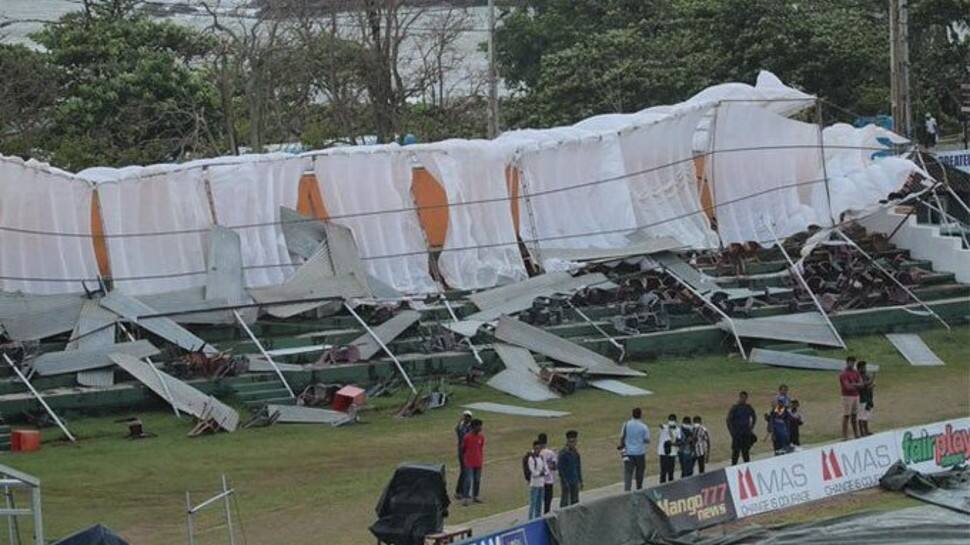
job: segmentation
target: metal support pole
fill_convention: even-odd
[[[186,501],[187,526],[188,540],[188,545],[194,545],[193,510],[192,508],[190,492],[186,491],[185,497]]]
[[[76,443],[76,439],[57,415],[51,408],[39,393],[14,363],[8,355],[4,353],[4,358],[14,371],[17,376],[26,386],[55,422],[62,431],[71,441]]]
[[[903,284],[893,275],[883,267],[871,256],[838,229],[835,229],[835,233],[841,238],[856,249],[874,265],[886,276],[902,289],[915,301],[924,308],[934,317],[944,325],[948,331],[952,330],[948,323],[944,320],[924,302],[920,299],[907,287]]]
[[[458,323],[459,321],[448,300],[445,295],[442,293],[439,295],[454,323]],[[484,363],[477,348],[469,337],[465,337],[465,339],[472,352],[474,357],[479,364],[483,364]]]
[[[398,359],[385,344],[356,312],[349,303],[344,302],[344,305],[350,313],[361,325],[369,335],[373,338],[386,354],[390,357],[407,384],[413,394],[417,395],[418,393],[409,376]]]
[[[269,353],[265,349],[262,344],[254,334],[237,311],[233,310],[233,314],[238,322],[257,347],[263,356],[270,364],[288,392],[291,398],[296,398],[295,394],[282,372]]]
[[[31,488],[31,497],[34,529],[33,529],[35,545],[45,545],[42,510],[42,502],[40,486],[39,485]]]
[[[661,265],[664,271],[672,277],[689,291],[701,300],[707,306],[713,310],[723,318],[730,326],[737,345],[743,359],[747,360],[748,357],[745,351],[739,335],[737,332],[733,319],[706,298],[698,291],[674,272],[665,266]]]
[[[598,332],[611,344],[621,352],[618,361],[621,362],[625,359],[625,347],[617,341],[598,325],[594,322],[568,299],[565,300],[571,309]]]
[[[498,79],[495,55],[495,33],[496,25],[494,0],[488,0],[488,32],[487,39],[488,65],[488,121],[487,134],[489,138],[494,138],[498,136],[500,123],[499,122],[498,85],[497,79]]]
[[[776,244],[788,263],[792,272],[796,277],[803,288],[807,291],[816,307],[844,350],[847,346],[815,295],[812,291],[787,252],[768,221],[764,221],[765,226],[771,234]]]
[[[230,499],[231,491],[228,487],[228,483],[225,474],[222,475],[222,480],[224,499],[225,515],[229,538],[229,545],[235,545],[233,530],[232,525]]]
[[[178,408],[173,395],[170,390],[167,382],[163,377],[155,365],[151,358],[146,356],[144,360],[152,370],[162,387],[166,397],[172,408],[176,417],[180,419],[181,418],[181,414]],[[131,342],[136,342],[135,338],[122,322],[116,322],[122,331]]]
[[[21,543],[19,532],[19,524],[16,516],[7,516],[8,528],[8,543],[11,545],[15,544],[20,545]],[[11,511],[15,509],[15,503],[13,498],[13,494],[9,487],[4,486],[3,491],[7,509]]]
[[[824,122],[822,110],[822,104],[820,100],[816,100],[816,116],[818,128],[818,138],[822,170],[828,209],[831,225],[836,225],[836,220],[833,213],[829,179],[827,171],[824,142],[824,131],[823,133]]]

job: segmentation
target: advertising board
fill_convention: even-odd
[[[735,510],[733,501],[728,489],[727,478],[724,469],[711,472],[651,488],[645,492],[647,497],[657,505],[666,515],[672,527],[677,534],[708,527],[735,520]]]
[[[813,499],[813,465],[819,453],[812,449],[731,467],[725,470],[737,516],[741,518],[805,503]]]
[[[907,466],[920,472],[929,473],[944,471],[956,465],[970,462],[970,417],[897,430],[894,435],[898,456]]]
[[[475,537],[460,543],[460,545],[551,545],[550,535],[545,520],[540,518],[496,533]]]

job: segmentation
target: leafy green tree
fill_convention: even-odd
[[[195,67],[211,47],[210,41],[192,29],[167,22],[155,21],[137,11],[134,0],[90,0],[82,11],[68,14],[31,37],[46,49],[49,63],[64,74],[59,100],[52,112],[47,145],[53,163],[68,169],[80,169],[94,165],[117,165],[177,160],[191,153],[202,154],[216,139],[212,132],[219,126],[214,120],[216,95],[204,71]]]
[[[43,140],[47,130],[51,112],[58,99],[62,73],[49,63],[46,55],[23,46],[0,44],[0,97],[0,154],[25,156],[42,155]]]
[[[500,72],[516,96],[510,103],[512,122],[519,125],[548,125],[572,122],[595,113],[635,111],[646,106],[676,102],[710,85],[727,81],[753,81],[759,69],[769,69],[790,84],[816,94],[850,111],[865,115],[889,112],[888,4],[883,0],[814,0],[810,2],[769,0],[669,0],[665,2],[610,0],[528,0],[528,8],[506,13],[498,39]],[[916,110],[931,109],[951,117],[956,111],[955,93],[970,68],[970,0],[911,0],[911,59],[914,66],[912,84]],[[963,35],[953,31],[962,25]]]

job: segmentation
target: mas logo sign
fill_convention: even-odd
[[[812,500],[810,481],[808,452],[800,452],[731,468],[726,470],[733,499],[738,516],[743,517],[796,505]]]
[[[896,459],[893,445],[894,433],[890,432],[875,435],[859,440],[832,445],[815,451],[818,465],[815,474],[815,481],[821,485],[821,496],[826,497],[877,486],[880,478]]]

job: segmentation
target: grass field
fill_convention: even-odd
[[[39,453],[5,456],[3,462],[42,478],[45,519],[48,537],[58,537],[98,521],[117,530],[135,545],[168,545],[185,541],[184,495],[187,489],[199,498],[216,491],[221,473],[227,474],[238,492],[239,512],[247,544],[314,544],[343,545],[373,543],[366,528],[374,521],[374,506],[394,467],[401,461],[446,462],[451,486],[454,478],[454,424],[462,403],[486,400],[522,404],[490,389],[456,388],[450,406],[413,419],[395,419],[391,413],[404,397],[376,400],[361,425],[344,428],[283,425],[199,438],[185,437],[192,424],[161,411],[138,414],[157,438],[139,441],[123,440],[124,426],[113,421],[119,416],[75,420],[69,424],[81,440],[77,447],[57,440],[57,432],[45,430],[46,443]],[[671,358],[632,364],[649,375],[630,382],[653,391],[652,397],[624,398],[600,391],[583,391],[567,398],[534,406],[571,411],[570,417],[550,420],[483,414],[487,442],[482,504],[469,507],[453,506],[449,522],[456,523],[515,508],[527,502],[518,459],[538,432],[547,432],[557,446],[566,429],[579,429],[587,488],[603,486],[620,480],[621,466],[615,447],[619,427],[633,406],[641,405],[652,429],[670,412],[702,416],[713,434],[713,460],[727,459],[729,443],[722,421],[738,390],[750,390],[755,408],[762,411],[779,383],[789,384],[795,397],[801,400],[806,422],[802,433],[805,444],[830,440],[840,436],[839,400],[835,373],[768,368],[723,355],[688,359]],[[942,330],[927,331],[922,336],[947,365],[934,368],[910,367],[883,337],[849,338],[850,352],[882,366],[877,376],[875,431],[970,414],[970,329],[963,327],[950,333]],[[226,543],[225,534],[210,516],[198,543]],[[648,457],[648,473],[657,473],[656,456]],[[760,441],[754,450],[767,448]]]

